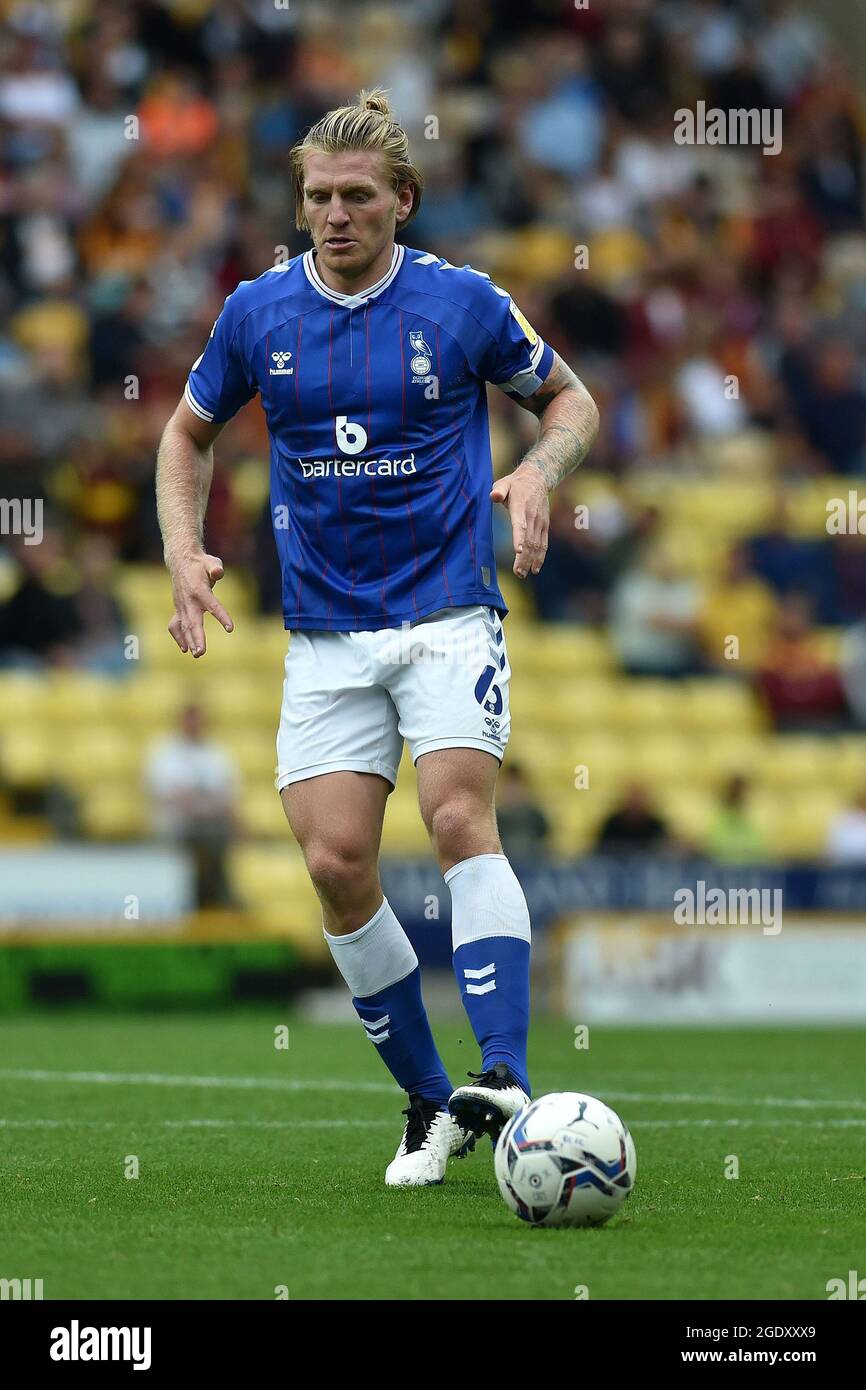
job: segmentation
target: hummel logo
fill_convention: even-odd
[[[286,366],[292,355],[291,351],[275,351],[270,354],[272,362],[276,365],[270,368],[270,375],[288,375],[293,374],[293,369]]]

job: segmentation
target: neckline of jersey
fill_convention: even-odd
[[[401,244],[394,243],[391,264],[385,274],[378,282],[355,295],[350,295],[334,290],[322,280],[316,268],[313,249],[304,253],[303,260],[304,271],[309,282],[318,293],[332,302],[347,307],[355,307],[370,299],[377,297],[392,283],[402,264],[406,248]]]

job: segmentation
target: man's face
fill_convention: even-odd
[[[393,239],[396,225],[405,218],[412,206],[412,190],[408,186],[395,191],[387,174],[382,156],[375,152],[358,151],[337,154],[309,153],[305,160],[304,208],[318,258],[326,268],[350,279],[364,273]]]

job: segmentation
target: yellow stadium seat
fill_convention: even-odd
[[[849,734],[832,739],[833,755],[833,780],[839,791],[849,796],[862,792],[866,785],[866,734]]]
[[[229,851],[227,863],[230,880],[235,892],[253,914],[258,926],[274,936],[290,940],[311,959],[326,960],[328,953],[322,930],[321,907],[309,877],[299,848],[289,840],[281,846],[237,845]]]
[[[696,456],[700,467],[705,470],[726,473],[734,483],[738,484],[749,479],[759,480],[772,475],[776,467],[778,451],[775,438],[767,436],[767,432],[757,429],[745,429],[733,435],[716,439],[708,437],[702,440],[696,449]]]
[[[601,792],[591,787],[587,790],[572,789],[568,792],[549,796],[544,803],[544,809],[550,822],[552,847],[558,854],[567,855],[586,853],[594,847],[600,825],[615,803],[616,795],[612,792]]]
[[[777,794],[761,792],[754,799],[755,818],[763,832],[770,854],[780,857],[811,858],[820,859],[824,855],[829,828],[833,818],[843,807],[843,800],[837,795],[815,788],[810,790],[800,790],[795,794],[790,791]]]
[[[700,745],[690,738],[656,731],[648,734],[637,742],[632,755],[630,774],[634,780],[644,783],[650,789],[658,787],[689,787],[698,782],[702,784],[707,780],[701,775],[700,762]]]
[[[758,777],[762,759],[769,735],[721,731],[704,735],[692,734],[697,750],[695,775],[699,780],[719,787],[733,775],[742,775],[751,781]]]
[[[382,840],[382,852],[386,854],[403,854],[412,855],[430,853],[430,845],[428,835],[420,814],[415,788],[405,784],[401,779],[396,790],[387,800]]]
[[[576,680],[561,677],[555,680],[547,679],[542,683],[522,681],[514,684],[511,693],[511,709],[515,726],[523,724],[530,728],[544,728],[564,732],[571,730],[594,730],[609,725],[609,713],[612,701],[613,683],[601,677]]]
[[[844,633],[842,629],[824,628],[819,630],[817,645],[821,657],[827,662],[834,665],[838,663],[841,655]]]
[[[240,724],[247,728],[254,728],[262,732],[271,731],[275,738],[278,725],[281,699],[280,688],[253,675],[213,675],[202,684],[199,698],[214,729],[236,727]]]
[[[767,482],[738,480],[734,482],[721,478],[702,481],[691,480],[688,486],[679,489],[669,501],[674,524],[708,537],[723,537],[729,541],[752,534],[762,529],[772,514],[773,495],[771,486]]]
[[[712,531],[708,532],[690,522],[678,523],[668,520],[664,528],[663,540],[676,557],[679,569],[683,574],[706,584],[716,577],[720,572],[729,549],[729,540],[723,533]]]
[[[5,727],[19,730],[25,725],[45,717],[48,700],[44,676],[26,673],[9,672],[0,674],[0,731]]]
[[[57,778],[55,760],[58,740],[43,728],[24,725],[16,728],[7,724],[0,732],[0,781],[13,788],[40,787]]]
[[[533,601],[525,582],[518,580],[506,565],[502,564],[498,568],[498,579],[503,598],[509,610],[509,615],[507,619],[506,636],[515,620],[521,618],[532,620],[535,611]]]
[[[517,668],[512,656],[512,665],[518,674],[545,675],[578,679],[592,675],[608,673],[613,667],[614,661],[610,645],[606,637],[590,629],[568,625],[540,624],[535,626],[527,639],[525,652],[521,652],[521,663]]]
[[[150,830],[150,809],[148,801],[138,786],[124,782],[109,784],[94,782],[90,787],[83,789],[79,804],[79,811],[85,833],[93,839],[113,841],[137,838],[148,834]]]
[[[189,694],[181,671],[171,672],[167,670],[159,673],[143,671],[124,684],[118,698],[118,718],[126,726],[131,726],[139,730],[139,736],[146,737],[160,731],[173,731],[177,725],[180,714]]]
[[[672,835],[691,845],[699,846],[703,843],[717,805],[715,798],[707,791],[684,786],[673,788],[663,788],[659,790],[656,804]]]
[[[273,785],[273,776],[266,782],[250,781],[245,784],[241,791],[237,808],[238,814],[243,830],[247,835],[265,838],[284,838],[290,841],[290,833],[279,795]]]
[[[252,844],[239,844],[229,849],[227,862],[231,880],[238,895],[246,904],[255,907],[275,901],[281,904],[296,896],[310,895],[317,902],[300,849],[289,837],[281,846],[264,846]]]
[[[579,741],[576,736],[561,734],[551,730],[532,728],[524,720],[512,727],[512,732],[505,758],[505,767],[512,763],[519,764],[532,784],[543,791],[551,780],[562,781],[567,785],[571,783],[574,766],[578,760]]]
[[[78,672],[61,672],[57,671],[44,678],[44,717],[55,724],[62,724],[76,729],[85,724],[102,725],[115,721],[122,701],[123,682]]]
[[[681,728],[696,732],[704,732],[709,735],[723,732],[745,734],[760,730],[764,721],[757,698],[749,686],[736,680],[707,679],[681,682],[681,700],[678,706],[677,719]]]
[[[248,644],[251,667],[266,671],[271,671],[279,682],[283,678],[285,658],[290,644],[290,634],[283,626],[281,617],[277,614],[265,617],[249,618],[243,619],[243,628]]]
[[[817,787],[832,785],[834,780],[834,760],[832,744],[817,737],[795,734],[777,736],[766,741],[760,760],[758,769],[761,785],[768,790],[812,790]]]
[[[798,537],[826,538],[828,515],[827,503],[833,498],[840,499],[847,504],[849,490],[852,486],[852,478],[823,476],[806,481],[786,491],[787,512],[791,534]]]
[[[58,778],[76,791],[83,791],[92,786],[132,783],[139,788],[144,750],[141,742],[130,729],[108,725],[101,728],[81,729],[73,738],[57,740],[54,757]]]
[[[635,744],[630,738],[614,734],[590,730],[580,734],[570,742],[569,749],[573,756],[569,759],[572,787],[577,779],[582,783],[587,777],[590,791],[608,797],[616,796],[632,775]]]
[[[218,741],[231,757],[244,780],[250,785],[261,784],[273,789],[276,761],[276,749],[274,733],[262,730],[240,727],[235,729],[225,729],[221,731]]]
[[[679,711],[683,699],[681,689],[677,682],[642,679],[622,682],[611,693],[609,721],[613,727],[641,732],[644,737],[650,736],[652,732],[677,727]]]

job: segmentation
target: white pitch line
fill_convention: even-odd
[[[836,1108],[850,1110],[866,1110],[866,1101],[861,1098],[852,1100],[765,1096],[761,1097],[739,1096],[735,1097],[698,1094],[629,1092],[598,1087],[608,1098],[636,1103],[707,1104],[727,1105],[735,1108],[743,1105],[778,1108]]]
[[[174,1087],[233,1089],[256,1089],[295,1092],[304,1091],[344,1091],[394,1095],[399,1093],[395,1084],[368,1081],[360,1082],[330,1078],[319,1080],[218,1076],[203,1076],[155,1073],[117,1073],[92,1071],[77,1071],[69,1072],[25,1069],[0,1069],[0,1080],[46,1082],[60,1082],[74,1084],[137,1085]]]
[[[284,1120],[206,1119],[154,1120],[135,1118],[125,1120],[81,1120],[71,1117],[62,1119],[39,1119],[21,1120],[0,1118],[0,1129],[43,1129],[83,1127],[110,1130],[120,1128],[128,1130],[148,1125],[169,1128],[211,1129],[232,1128],[277,1129],[310,1128],[320,1129],[393,1127],[393,1119],[306,1119]]]
[[[343,1129],[392,1127],[392,1119],[304,1119],[282,1120],[234,1119],[187,1119],[165,1120],[133,1118],[122,1120],[97,1120],[69,1117],[60,1119],[0,1119],[0,1129],[45,1129],[82,1127],[107,1130],[122,1129],[126,1130],[150,1126],[165,1128],[211,1129],[234,1128],[265,1129]],[[680,1128],[728,1128],[799,1127],[813,1129],[866,1128],[866,1118],[811,1120],[775,1117],[746,1119],[731,1117],[693,1118],[634,1121],[631,1126],[633,1130]]]
[[[0,1080],[78,1084],[132,1085],[297,1092],[329,1091],[395,1095],[399,1093],[395,1083],[342,1080],[335,1078],[315,1080],[235,1076],[210,1076],[155,1073],[120,1073],[96,1071],[53,1071],[37,1069],[0,1069]],[[866,1110],[866,1100],[768,1096],[758,1097],[656,1092],[620,1091],[596,1082],[594,1090],[608,1099],[637,1103],[724,1105],[735,1109],[744,1106],[779,1108]]]
[[[739,1127],[743,1128],[784,1127],[799,1127],[811,1129],[866,1127],[866,1117],[841,1119],[811,1120],[775,1117],[749,1118],[717,1117],[719,1118],[696,1118],[645,1120],[634,1120],[630,1122],[630,1128],[634,1131],[651,1128],[708,1127]]]

